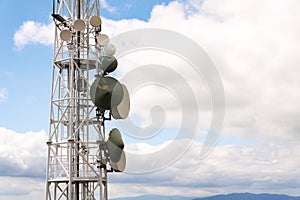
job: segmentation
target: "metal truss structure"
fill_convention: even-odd
[[[89,22],[91,16],[100,16],[100,0],[54,0],[53,12],[63,18],[59,20],[54,20],[56,25],[55,30],[54,55],[53,62],[52,84],[51,97],[49,139],[47,143],[48,147],[48,158],[46,180],[46,200],[60,200],[64,199],[71,200],[107,200],[107,170],[106,166],[107,158],[107,151],[100,146],[105,144],[105,130],[104,123],[105,119],[104,114],[99,113],[90,99],[90,81],[95,74],[101,52],[97,47],[95,40],[96,34],[100,32],[101,27],[92,27]],[[79,19],[85,22],[85,29],[80,31],[73,28],[75,20]],[[67,41],[63,40],[61,35],[64,29],[69,29],[71,39]]]

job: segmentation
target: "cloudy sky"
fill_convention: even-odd
[[[163,56],[166,52],[148,51],[136,52],[119,61],[124,64],[117,74],[120,78],[136,66],[151,64],[159,64],[173,68],[182,75],[192,87],[199,105],[197,117],[200,122],[197,128],[197,136],[188,150],[170,147],[166,152],[181,155],[180,159],[174,160],[167,165],[150,173],[127,173],[110,176],[109,192],[111,197],[131,196],[149,194],[195,196],[199,197],[231,192],[276,193],[300,195],[300,93],[299,89],[300,39],[300,2],[296,0],[184,0],[176,1],[151,0],[103,0],[101,13],[103,20],[102,30],[108,35],[115,36],[124,32],[141,28],[160,28],[174,31],[183,35],[195,42],[207,53],[221,77],[226,98],[226,114],[222,130],[222,135],[213,151],[205,158],[199,156],[212,116],[210,96],[203,80],[183,68],[188,66],[173,55]],[[44,181],[46,162],[46,145],[48,126],[54,27],[50,17],[52,10],[52,0],[41,2],[32,0],[16,2],[3,0],[0,3],[0,14],[2,26],[0,33],[0,170],[0,199],[14,200],[23,199],[42,199],[44,195]],[[179,146],[189,144],[187,139],[175,140],[172,134],[179,128],[177,124],[181,119],[175,107],[182,103],[173,98],[164,87],[145,86],[132,95],[132,115],[137,114],[132,119],[138,119],[136,125],[144,127],[151,122],[150,112],[152,105],[161,105],[165,110],[165,125],[160,138],[150,137],[139,137],[129,134],[125,137],[127,152],[132,153],[149,154],[165,149],[172,140]],[[134,166],[140,169],[149,167],[146,162],[133,158]],[[170,87],[176,85],[176,79],[171,79]],[[167,159],[168,154],[161,154],[160,160]],[[190,115],[196,114],[191,108]]]

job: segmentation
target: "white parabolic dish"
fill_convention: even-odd
[[[123,93],[123,97],[120,104],[117,106],[112,108],[111,110],[113,118],[118,119],[124,119],[128,117],[130,109],[130,100],[128,91],[125,85],[123,84],[122,83]]]

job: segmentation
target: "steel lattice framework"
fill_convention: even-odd
[[[58,200],[62,199],[75,200],[92,200],[96,199],[107,200],[107,168],[102,166],[106,161],[107,152],[100,147],[105,143],[104,115],[100,114],[96,115],[96,109],[90,98],[89,92],[90,88],[89,82],[95,73],[95,69],[98,64],[101,52],[97,47],[95,43],[95,35],[101,28],[93,27],[88,23],[91,16],[100,16],[100,4],[99,0],[54,0],[53,11],[66,19],[62,24],[55,20],[55,33],[53,65],[50,116],[49,139],[47,143],[48,147],[48,159],[46,179],[46,200]],[[86,22],[86,27],[84,31],[71,30],[72,35],[70,41],[63,41],[60,36],[60,32],[71,25],[76,19],[80,19]]]

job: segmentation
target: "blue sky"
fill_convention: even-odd
[[[152,9],[154,5],[163,4],[169,4],[167,3],[171,1],[169,0],[151,0],[147,1],[133,0],[124,1],[120,0],[115,0],[117,1],[112,1],[108,3],[113,7],[115,7],[116,8],[111,11],[106,9],[102,9],[102,15],[108,18],[116,20],[123,19],[130,19],[135,18],[143,20],[148,20],[151,14]]]
[[[120,60],[121,66],[116,74],[120,76],[133,69],[131,65],[163,64],[181,73],[195,89],[201,110],[199,111],[200,133],[189,150],[178,161],[167,167],[154,173],[137,175],[128,173],[110,176],[110,197],[116,197],[152,194],[192,196],[206,196],[223,193],[240,192],[269,193],[280,193],[300,196],[299,123],[300,112],[299,73],[300,32],[298,26],[300,22],[299,1],[295,0],[284,1],[264,0],[189,0],[173,1],[151,0],[107,0],[102,2],[103,31],[109,35],[116,35],[128,30],[140,28],[160,28],[174,31],[184,35],[197,43],[211,58],[222,79],[226,98],[226,116],[220,141],[210,155],[204,159],[199,156],[205,134],[208,129],[211,117],[210,97],[204,87],[205,83],[192,74],[186,69],[187,65],[173,56],[167,56],[161,52],[136,52]],[[0,5],[1,28],[0,36],[0,199],[15,200],[39,199],[43,197],[47,134],[48,130],[53,47],[52,42],[53,29],[51,23],[52,1],[19,1],[17,7],[15,1],[1,0]],[[172,108],[177,105],[175,100],[166,96],[167,91],[149,87],[132,96],[132,114],[138,117],[137,126],[151,123],[149,112],[151,107],[160,101],[167,110],[167,125],[164,133],[174,133],[149,140],[126,137],[126,147],[129,152],[148,153],[167,146],[172,139],[176,128],[178,112]],[[136,165],[140,168],[148,168],[148,164],[135,160]],[[171,153],[182,153],[180,148],[174,148]],[[179,140],[177,144],[186,144],[184,140]],[[176,80],[169,80],[172,84],[176,85]],[[163,154],[158,160],[164,158]]]
[[[8,89],[8,100],[0,105],[1,116],[0,125],[6,127],[22,132],[29,130],[36,130],[45,129],[47,126],[47,118],[44,114],[48,112],[49,99],[50,77],[51,56],[52,52],[51,46],[47,47],[36,45],[30,46],[22,51],[17,50],[14,44],[13,37],[19,26],[21,26],[25,20],[36,20],[48,22],[51,4],[50,3],[37,6],[35,1],[20,2],[19,6],[15,6],[13,2],[7,1],[1,1],[1,19],[7,18],[7,20],[3,20],[3,27],[7,27],[1,33],[1,45],[0,49],[2,62],[1,63],[0,73],[1,78],[0,85]],[[37,7],[40,9],[31,9]]]

